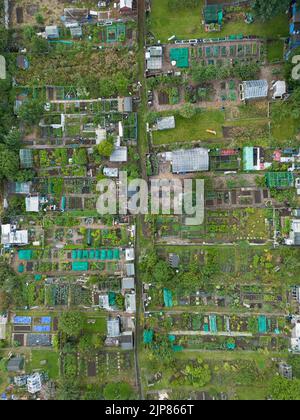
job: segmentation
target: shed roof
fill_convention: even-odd
[[[128,277],[131,277],[135,275],[135,265],[133,263],[130,263],[126,264],[126,272]]]
[[[0,79],[5,80],[6,78],[6,60],[4,56],[0,55]]]
[[[113,162],[121,163],[122,162],[127,162],[127,147],[116,147],[116,148],[112,154],[110,158],[110,161]]]
[[[133,0],[120,0],[120,7],[121,11],[123,9],[128,9],[126,8],[132,9],[133,7]]]
[[[117,318],[113,319],[108,319],[107,322],[107,336],[111,338],[115,337],[119,337],[120,333],[120,320]]]
[[[196,149],[184,150],[180,150],[172,152],[172,167],[173,173],[187,173],[194,172],[209,171],[209,154],[207,149],[201,148],[194,148]]]
[[[70,30],[71,36],[74,38],[78,38],[82,37],[83,33],[82,28],[81,26],[77,26],[75,27],[71,27]]]
[[[133,277],[129,277],[131,278],[123,278],[122,281],[122,288],[123,290],[130,289],[128,290],[133,289],[135,288],[135,281]]]
[[[134,293],[129,293],[125,295],[125,304],[126,312],[132,312],[132,313],[136,311],[136,294]]]
[[[157,120],[157,126],[158,130],[164,130],[173,129],[176,127],[175,118],[174,116],[170,116],[168,117],[164,117]]]
[[[21,370],[22,370],[24,361],[23,357],[19,356],[11,358],[8,362],[7,367],[8,372],[17,372]]]
[[[31,212],[38,213],[39,211],[39,198],[38,196],[35,196],[31,197],[26,197],[25,200],[26,208],[26,212]]]
[[[55,39],[59,38],[59,30],[57,26],[48,26],[45,28],[46,36],[46,37],[51,39]]]

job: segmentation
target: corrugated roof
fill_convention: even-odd
[[[209,171],[209,154],[207,149],[201,148],[194,148],[196,149],[184,150],[180,150],[172,152],[172,167],[173,173],[187,173],[194,172]]]

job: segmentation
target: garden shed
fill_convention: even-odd
[[[58,39],[59,37],[59,30],[57,26],[47,26],[45,30],[46,35],[47,39],[53,40],[54,39]]]
[[[114,318],[116,319],[108,319],[107,322],[107,336],[110,338],[119,337],[120,335],[120,319],[118,318]]]
[[[175,129],[176,125],[174,116],[170,116],[168,117],[164,117],[157,120],[157,129],[160,131],[172,129]]]
[[[39,207],[40,203],[39,200],[39,196],[30,196],[25,198],[26,212],[38,213],[39,211]]]
[[[1,80],[5,80],[6,78],[6,61],[5,57],[1,55],[0,58],[0,78]]]

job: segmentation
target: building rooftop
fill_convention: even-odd
[[[2,245],[27,245],[29,241],[28,238],[28,231],[26,230],[17,230],[15,226],[8,224],[6,225],[1,225],[1,241]]]
[[[209,154],[207,149],[201,148],[194,148],[196,149],[185,150],[181,150],[175,151],[171,153],[172,165],[172,169],[173,173],[186,173],[208,171],[209,169]]]
[[[268,92],[269,88],[267,80],[257,80],[253,81],[247,81],[243,82],[242,89],[242,100],[247,100],[256,99],[267,98],[268,96]]]
[[[29,212],[38,213],[40,208],[39,196],[34,196],[30,197],[27,197],[25,198],[26,212]]]
[[[125,296],[125,304],[126,312],[133,313],[136,311],[136,294],[134,293],[127,293]]]
[[[6,60],[4,56],[0,55],[0,78],[1,80],[5,80],[6,78]]]
[[[122,290],[128,290],[135,289],[135,281],[133,277],[129,277],[131,278],[123,278],[122,281]]]
[[[11,358],[8,362],[7,367],[8,372],[18,372],[22,370],[23,368],[24,362],[24,358],[20,356],[19,356]]]
[[[114,318],[116,319],[108,319],[107,322],[107,336],[110,338],[119,337],[120,335],[120,322],[119,318]]]
[[[116,147],[110,158],[110,162],[120,163],[125,162],[127,162],[128,157],[127,148],[128,147]]]
[[[157,122],[157,129],[161,131],[163,130],[174,129],[176,126],[175,117],[173,116],[169,116],[171,117],[166,117],[158,119]]]

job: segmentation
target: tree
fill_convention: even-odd
[[[262,0],[255,0],[253,6],[256,13],[262,20],[267,20],[273,17],[286,10],[287,9],[290,2],[290,0],[268,0],[270,1]]]
[[[101,157],[109,158],[112,154],[114,150],[114,148],[113,139],[109,138],[108,139],[101,142],[98,147],[98,152]]]
[[[19,169],[19,158],[18,154],[14,151],[13,150],[9,150],[5,145],[1,144],[0,145],[0,178],[5,178],[9,180],[14,180],[17,173],[18,173]]]
[[[85,319],[83,314],[79,312],[68,311],[63,313],[62,314],[59,320],[59,330],[67,335],[67,336],[77,338],[79,337],[84,327],[84,323]]]
[[[180,109],[179,114],[184,118],[189,119],[195,116],[197,112],[197,110],[192,104],[188,103],[187,103]]]
[[[300,380],[297,379],[291,380],[286,379],[280,376],[275,376],[271,383],[269,392],[273,400],[300,400]]]
[[[26,100],[21,107],[19,111],[19,116],[21,120],[25,123],[30,126],[37,125],[40,121],[44,112],[44,105],[37,99],[29,99],[31,100]]]
[[[103,393],[105,400],[111,400],[109,401],[118,400],[130,400],[134,398],[134,393],[132,387],[128,384],[124,382],[119,382],[117,383],[111,383],[106,385],[103,391]]]
[[[160,260],[155,266],[152,273],[154,281],[158,284],[163,285],[169,284],[168,283],[172,277],[172,270],[166,261]]]
[[[21,146],[21,135],[20,131],[16,129],[12,129],[5,137],[4,135],[4,142],[8,147],[10,150],[19,151]]]

